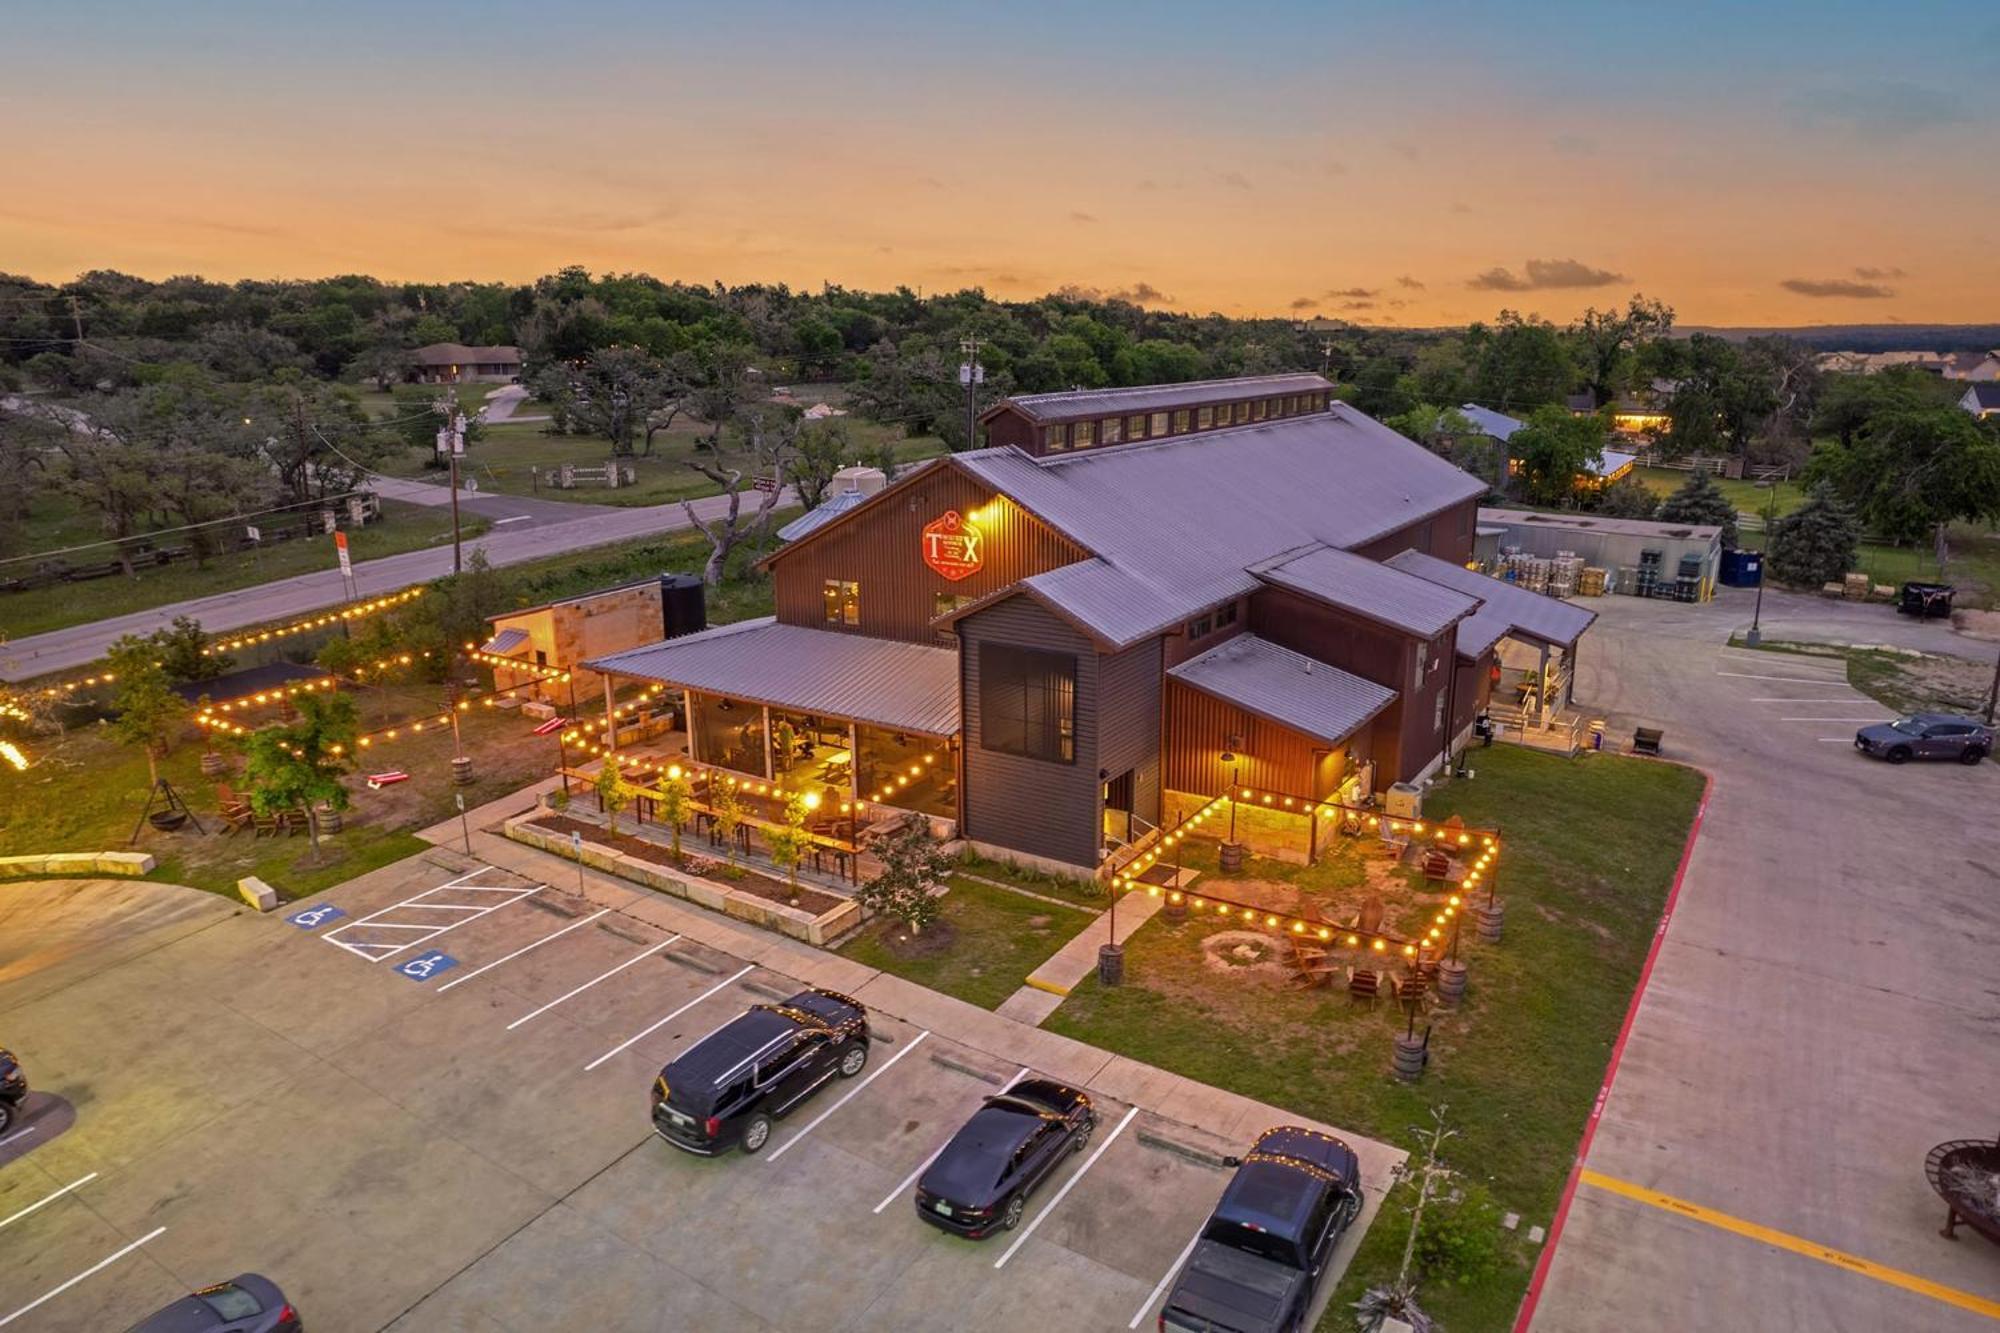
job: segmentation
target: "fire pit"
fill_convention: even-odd
[[[1937,1145],[1927,1155],[1924,1172],[1933,1189],[1948,1203],[1947,1221],[1940,1234],[1955,1240],[1955,1229],[1961,1222],[1995,1243],[2000,1245],[2000,1141],[1956,1140]]]
[[[169,809],[151,812],[147,817],[147,821],[158,830],[168,832],[175,831],[187,823],[189,816],[188,812],[182,809]]]

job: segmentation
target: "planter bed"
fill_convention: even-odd
[[[596,824],[565,815],[539,812],[510,819],[504,827],[505,836],[534,847],[590,866],[727,915],[819,946],[843,936],[860,924],[861,910],[854,901],[803,885],[798,889],[799,907],[790,906],[791,889],[785,882],[752,870],[738,869],[732,879],[724,862],[684,855],[677,863],[670,848],[628,834],[611,832]],[[581,848],[573,847],[572,834],[581,837]]]

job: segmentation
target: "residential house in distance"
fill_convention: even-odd
[[[1959,400],[1959,405],[1977,418],[1984,419],[2000,416],[2000,382],[1989,382],[1971,383]]]
[[[1632,452],[1604,449],[1598,459],[1587,464],[1584,473],[1579,476],[1579,485],[1592,489],[1607,485],[1630,473],[1636,464],[1638,456]],[[1481,432],[1504,446],[1524,424],[1519,420],[1476,404],[1466,403],[1458,409]],[[1507,470],[1509,477],[1519,474],[1518,462],[1509,451]]]
[[[982,418],[989,446],[939,459],[834,514],[768,557],[776,614],[587,660],[610,680],[678,693],[692,724],[683,763],[922,814],[991,854],[1101,873],[1107,852],[1228,789],[1253,789],[1274,802],[1350,801],[1433,773],[1488,701],[1498,644],[1517,633],[1560,655],[1571,654],[1595,613],[1468,570],[1483,483],[1343,403],[1321,377],[1309,373],[1006,399]]]
[[[1943,374],[1948,379],[1981,383],[2000,382],[2000,351],[1954,353],[1947,358]]]
[[[414,349],[411,353],[412,366],[408,376],[412,382],[429,383],[486,382],[509,383],[518,380],[522,371],[522,354],[517,346],[469,346],[452,343],[437,343]]]
[[[1942,376],[1947,374],[1952,359],[1942,354],[1928,351],[1904,351],[1862,352],[1835,351],[1822,354],[1815,359],[1818,367],[1829,372],[1856,374],[1872,374],[1894,368],[1910,368]]]
[[[1663,391],[1656,387],[1645,393],[1621,393],[1609,407],[1612,431],[1630,438],[1653,434],[1668,429],[1671,419],[1664,406],[1664,399],[1672,391],[1670,386]],[[1587,392],[1565,396],[1565,405],[1573,415],[1584,416],[1595,415],[1605,410],[1593,392]]]

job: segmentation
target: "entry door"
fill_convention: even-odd
[[[1128,770],[1104,783],[1102,796],[1104,831],[1107,838],[1120,843],[1131,842],[1135,784],[1133,770]]]

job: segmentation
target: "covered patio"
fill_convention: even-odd
[[[617,682],[636,682],[661,698],[677,698],[680,728],[632,744],[607,747],[641,772],[658,772],[675,763],[735,788],[747,798],[783,802],[789,793],[811,793],[824,811],[880,809],[923,815],[945,836],[955,831],[958,814],[958,662],[952,649],[809,629],[764,618],[726,626],[593,660],[587,665],[604,675],[608,715]]]

